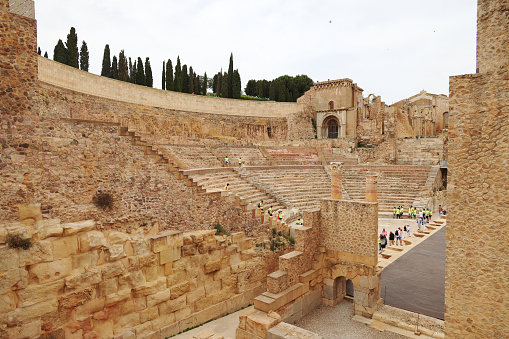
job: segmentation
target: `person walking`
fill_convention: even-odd
[[[230,163],[228,156],[225,156],[225,158],[224,162],[226,167],[228,167]]]
[[[381,242],[381,246],[380,253],[382,253],[385,249],[387,245],[387,239],[386,235],[382,234],[381,234],[380,238]]]
[[[260,200],[262,201],[258,204],[258,209],[259,207],[262,213],[263,211],[263,200]]]
[[[269,216],[272,216],[273,215],[271,206],[269,206],[268,211]]]
[[[394,246],[394,242],[395,236],[393,232],[391,231],[390,230],[389,237],[389,246]]]
[[[240,168],[242,164],[242,160],[240,156],[239,157],[238,161],[239,167]]]
[[[280,210],[278,214],[278,220],[282,220],[283,218],[283,212]]]
[[[228,191],[229,189],[229,183],[227,183],[224,188],[225,191]]]
[[[396,246],[399,246],[398,242],[401,241],[401,233],[399,228],[395,230]]]

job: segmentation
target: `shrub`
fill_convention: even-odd
[[[8,235],[7,240],[7,241],[9,248],[21,248],[25,250],[27,250],[32,246],[31,239],[26,239],[21,236],[22,235],[16,234],[18,235]]]
[[[113,196],[111,193],[105,192],[98,192],[93,196],[92,201],[96,206],[103,209],[104,210],[107,208],[112,209],[114,201]]]
[[[227,235],[228,237],[229,233],[229,232],[224,229],[222,225],[218,224],[217,224],[213,227],[216,229],[216,233],[214,234],[219,235]]]

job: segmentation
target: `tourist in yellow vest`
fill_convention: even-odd
[[[242,164],[242,160],[240,156],[238,160],[239,168],[240,168]]]
[[[282,220],[283,219],[283,215],[282,211],[279,211],[278,218],[278,220]]]
[[[395,219],[397,214],[397,210],[398,211],[396,207],[394,207],[393,210],[393,219]]]
[[[229,166],[230,162],[228,156],[226,156],[224,161],[226,166]]]
[[[229,187],[229,183],[228,182],[224,188],[225,191],[228,191]]]
[[[272,216],[273,215],[271,206],[269,206],[268,211],[269,216]]]

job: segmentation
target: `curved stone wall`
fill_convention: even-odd
[[[129,103],[176,110],[227,115],[261,117],[271,118],[286,117],[291,114],[304,111],[304,105],[299,103],[287,103],[245,100],[225,99],[167,91],[146,87],[111,79],[73,68],[40,56],[38,60],[38,80],[47,83],[78,92]]]

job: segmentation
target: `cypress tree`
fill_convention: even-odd
[[[113,56],[112,63],[112,77],[113,79],[117,79],[119,78],[118,65],[117,57],[115,56]]]
[[[169,58],[166,64],[166,90],[174,91],[174,87],[173,68],[172,63],[170,59]]]
[[[44,56],[46,58],[48,58],[48,54],[46,50]]]
[[[228,75],[228,98],[233,98],[233,79],[234,77],[233,72],[234,74],[233,65],[233,54],[231,53],[229,64]]]
[[[144,70],[143,63],[141,57],[138,57],[136,65],[136,72],[135,74],[136,84],[144,86],[146,85],[146,78]]]
[[[201,85],[200,81],[200,77],[195,73],[194,74],[194,93],[198,95],[201,95],[202,93]]]
[[[264,97],[265,97],[264,94],[263,85],[263,81],[258,81],[257,84],[257,96],[261,98]]]
[[[177,59],[177,63],[175,67],[174,87],[174,90],[177,92],[182,92],[182,79],[182,72],[180,60],[178,55]]]
[[[195,77],[192,66],[190,66],[189,68],[189,72],[188,83],[189,81],[188,88],[188,93],[192,93],[191,94],[195,92],[194,88],[195,78]]]
[[[286,92],[286,88],[283,82],[284,81],[279,81],[276,93],[276,101],[281,102],[287,101],[285,96]]]
[[[277,82],[273,81],[270,83],[269,94],[269,100],[274,101],[276,101],[276,83]]]
[[[78,44],[78,39],[75,28],[71,26],[70,32],[67,36],[66,49],[67,47],[68,53],[68,65],[75,68],[79,68],[79,56],[77,42]]]
[[[162,90],[165,90],[166,88],[166,63],[167,62],[163,61],[162,74]]]
[[[202,94],[206,96],[207,95],[208,81],[207,74],[205,71],[203,79]]]
[[[129,57],[129,69],[128,82],[133,83],[135,83],[135,64],[132,63],[131,57]]]
[[[225,72],[222,77],[221,92],[221,97],[226,98],[228,98],[229,88],[229,83],[228,74]]]
[[[37,54],[40,55],[42,54],[40,47],[38,47]]]
[[[111,64],[110,49],[108,44],[106,44],[104,49],[102,65],[101,76],[105,76],[111,78],[112,76],[111,68]]]
[[[189,77],[187,69],[187,65],[184,64],[182,67],[182,72],[181,70],[182,78],[182,88],[181,92],[184,93],[189,93]]]
[[[241,97],[241,79],[238,70],[235,70],[233,73],[233,81],[231,81],[232,83],[232,97],[236,99],[240,99]]]
[[[129,72],[127,60],[124,50],[120,50],[122,51],[119,53],[118,66],[118,79],[122,81],[127,82],[129,77]]]
[[[54,51],[53,60],[64,64],[67,64],[68,54],[67,50],[64,45],[61,39],[60,38],[57,44],[54,49]]]
[[[88,47],[85,41],[83,41],[82,44],[80,51],[80,69],[84,71],[89,71],[89,56]]]
[[[146,82],[146,86],[149,87],[153,87],[153,78],[151,66],[149,58],[147,57],[145,61],[145,68]]]
[[[219,78],[219,74],[215,74],[213,77],[212,82],[212,92],[217,94],[217,90]]]

